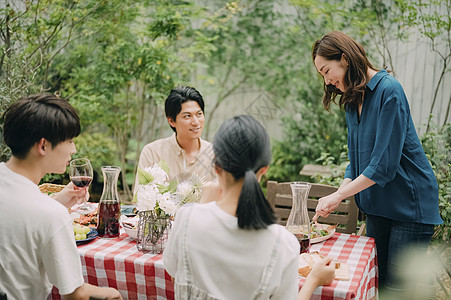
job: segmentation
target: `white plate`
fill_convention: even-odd
[[[333,229],[328,231],[329,234],[328,235],[315,238],[311,239],[310,242],[311,244],[316,243],[318,243],[326,240],[332,237],[335,232],[335,228]],[[327,224],[323,224],[319,223],[317,224],[319,229],[324,230],[329,226],[331,225]]]

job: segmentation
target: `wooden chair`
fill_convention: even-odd
[[[319,217],[318,222],[321,223],[339,225],[335,231],[350,234],[356,234],[358,212],[358,208],[355,203],[353,195],[351,196],[342,201],[342,202],[335,211],[326,218]],[[289,182],[279,183],[275,181],[268,181],[267,188],[267,198],[274,210],[279,224],[285,225],[290,213],[292,205],[292,193]],[[311,183],[311,188],[309,194],[307,207],[310,219],[315,215],[315,209],[318,203],[318,199],[331,193],[335,192],[338,188],[333,186]]]

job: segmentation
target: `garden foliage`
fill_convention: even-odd
[[[32,93],[46,91],[60,95],[76,107],[82,120],[82,134],[76,139],[77,157],[85,156],[90,158],[98,175],[101,165],[111,164],[120,165],[122,170],[120,186],[129,201],[132,197],[131,192],[140,152],[144,144],[161,137],[161,133],[167,126],[162,103],[170,90],[178,84],[195,86],[206,100],[206,126],[203,137],[212,139],[214,130],[212,122],[220,112],[227,111],[232,100],[250,90],[267,95],[276,111],[264,112],[262,107],[254,107],[259,114],[256,119],[280,118],[284,133],[281,139],[273,142],[273,162],[266,178],[284,181],[303,179],[298,173],[305,164],[325,164],[333,167],[331,178],[314,178],[320,182],[339,185],[346,160],[346,127],[344,113],[334,106],[332,113],[326,112],[321,103],[322,83],[311,61],[311,46],[315,40],[331,30],[342,30],[361,41],[375,66],[392,68],[389,42],[406,37],[410,30],[417,30],[431,41],[432,54],[440,56],[444,67],[435,89],[443,88],[443,72],[449,72],[449,11],[449,1],[360,0],[352,1],[330,0],[245,0],[239,1],[201,0],[194,1],[138,0],[5,0],[0,6],[0,121],[6,108],[19,97]],[[440,208],[445,225],[440,228],[439,236],[449,240],[450,208],[449,124],[441,125],[436,128],[431,125],[422,141],[438,179],[440,191]],[[0,136],[0,161],[8,160],[9,153]],[[44,180],[56,180],[60,176],[50,175]]]

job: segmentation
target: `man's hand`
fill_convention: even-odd
[[[83,203],[86,198],[86,202],[89,198],[89,193],[86,189],[82,189],[76,188],[74,184],[71,182],[65,186],[63,190],[59,192],[54,194],[52,197],[62,204],[66,207],[69,208],[77,204]]]

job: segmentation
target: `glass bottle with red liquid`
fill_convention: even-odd
[[[292,191],[293,199],[292,207],[286,224],[286,228],[295,235],[298,240],[300,244],[300,253],[308,253],[310,249],[310,239],[311,233],[310,226],[310,222],[308,214],[307,202],[309,193],[311,187],[311,183],[299,182],[291,182],[290,185]]]
[[[117,185],[119,174],[122,168],[115,166],[103,166],[102,169],[104,180],[104,185],[102,194],[100,200],[98,212],[98,218],[97,229],[99,237],[104,238],[114,238],[119,237],[120,203],[117,190]]]

